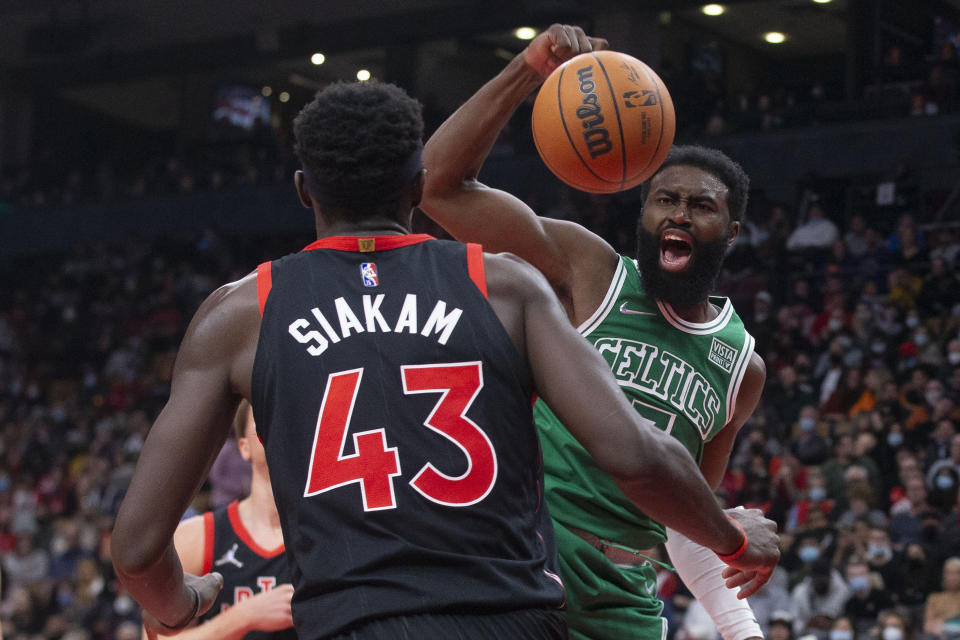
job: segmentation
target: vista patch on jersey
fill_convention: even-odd
[[[376,264],[371,262],[363,262],[360,266],[363,283],[365,287],[375,287],[379,285],[379,281],[377,271]]]
[[[729,374],[732,370],[733,366],[739,352],[737,350],[715,337],[714,337],[711,344],[710,352],[708,357],[709,361],[718,366]]]

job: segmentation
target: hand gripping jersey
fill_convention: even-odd
[[[681,320],[668,304],[653,299],[644,292],[634,260],[622,256],[602,305],[578,329],[607,360],[620,386],[638,412],[684,444],[699,463],[705,445],[728,423],[734,413],[734,403],[753,350],[754,340],[746,331],[728,298],[710,298],[720,311],[714,320],[699,325]],[[656,575],[649,562],[629,571],[620,569],[568,528],[589,532],[603,539],[638,550],[651,548],[666,540],[664,528],[633,506],[542,401],[537,401],[534,412],[543,450],[547,503],[557,527],[560,567],[568,592],[568,622],[571,638],[612,639],[665,637],[666,627],[658,617],[662,606],[656,599]]]
[[[252,404],[259,434],[264,444],[295,586],[293,613],[300,640],[324,637],[376,618],[423,613],[468,614],[561,606],[564,592],[556,574],[552,531],[542,499],[542,466],[532,416],[529,370],[487,301],[481,247],[417,236],[335,237],[318,240],[302,252],[258,267],[262,322],[252,381]]]
[[[284,555],[284,545],[270,551],[261,547],[251,538],[239,515],[238,502],[234,501],[226,506],[204,514],[204,574],[214,571],[220,572],[224,580],[223,587],[213,605],[199,620],[204,622],[218,615],[230,607],[259,593],[290,582],[287,561]],[[252,632],[244,636],[244,640],[297,640],[293,628],[274,632]]]

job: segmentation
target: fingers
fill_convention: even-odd
[[[733,574],[728,576],[724,570],[725,584],[727,588],[734,589],[746,584],[755,578],[757,571],[737,571]]]
[[[737,595],[737,599],[745,599],[756,593],[769,579],[772,574],[770,571],[757,571],[755,577],[747,584],[740,589]]]
[[[609,42],[604,38],[600,38],[588,37],[589,43],[593,50],[604,50],[609,48]]]
[[[554,24],[548,30],[548,36],[552,42],[551,51],[561,62],[580,54],[602,48],[606,48],[608,42],[604,39],[588,37],[580,27],[571,25],[564,25]],[[602,46],[595,46],[594,43],[602,43]]]
[[[221,574],[217,572],[212,572],[201,577],[194,583],[194,587],[198,590],[199,600],[198,615],[205,613],[214,603],[223,585],[223,578]]]

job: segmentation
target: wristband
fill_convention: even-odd
[[[743,535],[743,540],[739,548],[731,554],[727,555],[717,553],[717,556],[726,563],[729,563],[736,560],[744,554],[748,544],[748,538],[746,532],[740,523],[735,519],[728,515],[727,517],[738,527]]]
[[[168,625],[161,621],[157,620],[163,628],[169,631],[178,631],[183,629],[193,621],[199,610],[200,602],[200,598],[198,590],[194,587],[190,585],[184,585],[193,593],[194,604],[193,608],[189,615],[176,625]]]

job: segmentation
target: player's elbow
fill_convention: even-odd
[[[152,536],[135,527],[129,527],[119,522],[112,533],[110,544],[111,559],[118,576],[134,576],[143,573],[156,564],[160,560],[167,545],[156,536]]]

